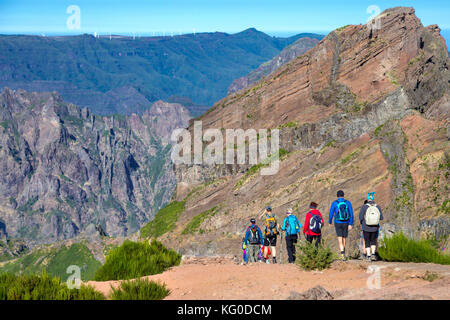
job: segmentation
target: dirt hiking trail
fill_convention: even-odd
[[[164,282],[171,292],[166,299],[175,300],[244,300],[327,299],[347,299],[351,300],[368,299],[415,299],[450,299],[450,266],[420,263],[404,263],[370,262],[355,260],[345,261],[335,261],[329,269],[321,271],[302,271],[299,266],[291,264],[274,264],[256,263],[245,265],[237,264],[232,257],[184,257],[180,266],[174,267],[161,274],[144,277],[156,281]],[[116,287],[120,281],[111,281],[99,282],[91,281],[86,284],[92,285],[98,290],[108,296],[111,286]],[[378,268],[379,272],[373,272]]]

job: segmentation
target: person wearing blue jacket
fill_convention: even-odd
[[[348,231],[352,230],[353,222],[353,210],[351,202],[345,199],[344,198],[344,193],[341,189],[337,193],[337,197],[338,199],[332,202],[329,213],[329,224],[332,225],[334,218],[334,223],[341,255],[341,259],[345,259],[346,238],[348,237]]]
[[[294,263],[296,258],[295,255],[295,245],[298,239],[298,233],[300,233],[302,227],[298,219],[293,213],[292,209],[288,209],[286,213],[287,217],[283,220],[282,231],[285,231],[286,247],[288,255],[288,259],[289,263]]]
[[[258,261],[258,255],[259,251],[263,244],[263,237],[260,228],[256,225],[256,221],[253,217],[250,221],[251,225],[247,228],[244,239],[244,243],[243,247],[246,251],[249,263]]]

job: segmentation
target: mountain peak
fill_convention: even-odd
[[[257,216],[264,204],[270,204],[276,213],[295,205],[300,211],[308,209],[311,199],[319,199],[325,208],[333,199],[336,190],[345,189],[346,197],[359,204],[369,190],[377,191],[377,201],[384,209],[385,221],[414,235],[421,227],[420,221],[440,213],[439,207],[444,200],[433,202],[428,196],[433,179],[439,180],[442,172],[418,169],[428,154],[439,154],[435,166],[444,166],[448,149],[446,128],[449,115],[450,77],[447,48],[436,27],[424,27],[411,8],[398,7],[387,10],[377,16],[377,27],[366,25],[352,25],[336,29],[309,51],[286,64],[253,85],[222,99],[201,118],[204,131],[212,128],[253,130],[279,128],[279,149],[285,151],[276,173],[269,177],[261,175],[257,165],[229,163],[220,169],[215,166],[180,165],[176,167],[178,185],[176,196],[178,201],[186,199],[185,212],[178,221],[186,221],[191,217],[215,207],[219,208],[213,218],[220,222],[221,229],[214,229],[213,223],[201,227],[210,228],[203,236],[205,252],[210,245],[208,241],[223,231],[233,233],[253,216]],[[218,251],[239,248],[239,240],[236,236],[233,245],[223,246],[221,239],[214,243]],[[186,251],[191,243],[181,235],[176,236]],[[445,195],[445,182],[439,187]],[[416,208],[413,215],[410,208]]]
[[[252,27],[247,29],[246,29],[241,32],[244,33],[255,33],[260,32],[262,31],[258,31],[256,28]]]
[[[261,31],[260,31],[253,27],[246,29],[240,32],[236,33],[236,35],[244,35],[248,36],[263,35],[269,37],[267,34]]]

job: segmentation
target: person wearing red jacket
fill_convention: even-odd
[[[321,229],[324,224],[322,215],[318,209],[317,211],[318,204],[314,202],[310,202],[310,211],[306,215],[303,231],[307,241],[311,243],[314,239],[316,247],[318,247],[321,241]]]

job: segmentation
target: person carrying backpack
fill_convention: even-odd
[[[292,209],[288,209],[286,213],[287,217],[283,220],[282,231],[285,231],[286,247],[288,254],[288,259],[289,263],[294,263],[296,259],[295,254],[295,245],[298,239],[298,234],[301,229],[301,225],[297,217],[293,213]]]
[[[263,244],[263,237],[260,228],[256,225],[256,221],[253,217],[250,221],[251,225],[247,228],[244,239],[244,243],[245,249],[247,254],[248,262],[258,262],[258,255],[259,251]]]
[[[274,213],[272,213],[272,208],[268,205],[263,213],[260,217],[261,219],[265,214],[265,222],[264,237],[263,241],[264,247],[263,257],[268,265],[269,263],[268,255],[270,250],[272,255],[272,259],[273,263],[277,263],[276,258],[276,247],[277,237],[279,233],[279,225],[277,221],[276,217]]]
[[[315,242],[315,246],[318,247],[321,241],[321,230],[324,223],[322,215],[317,208],[318,204],[314,202],[310,202],[310,211],[306,215],[303,231],[308,242],[312,243],[313,239]]]
[[[375,255],[377,243],[378,233],[380,225],[380,221],[383,220],[382,209],[377,205],[373,198],[368,200],[362,207],[359,214],[359,218],[362,228],[365,247],[365,253],[368,260],[373,261],[377,259]]]
[[[350,201],[344,199],[344,193],[341,189],[337,193],[337,197],[338,199],[332,202],[329,213],[329,224],[332,225],[333,219],[340,249],[341,259],[344,260],[345,258],[346,238],[348,237],[348,231],[352,230],[353,224],[353,209]]]

